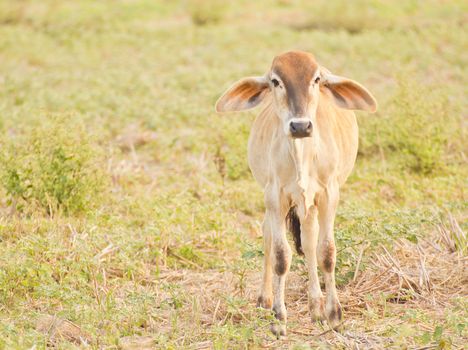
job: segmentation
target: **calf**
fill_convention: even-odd
[[[355,81],[331,74],[327,69],[317,63],[312,54],[294,51],[277,56],[273,61],[271,68],[264,76],[243,78],[230,87],[216,102],[216,112],[240,111],[250,109],[264,101],[264,109],[253,123],[248,144],[248,162],[254,177],[264,189],[264,196],[266,211],[262,228],[264,241],[264,259],[263,280],[258,301],[258,305],[272,310],[279,322],[271,327],[276,336],[285,335],[287,314],[284,301],[284,293],[286,278],[291,262],[291,249],[286,236],[286,226],[292,231],[298,253],[304,254],[309,275],[308,292],[309,309],[313,320],[326,320],[331,327],[335,328],[341,323],[342,313],[335,286],[335,275],[336,249],[333,230],[340,189],[353,169],[358,149],[358,126],[353,110],[377,111],[377,102],[367,89]],[[326,291],[326,300],[322,293],[317,272],[317,264],[323,272]]]

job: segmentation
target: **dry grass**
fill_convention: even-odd
[[[185,2],[144,0],[106,1],[0,0],[0,334],[0,349],[92,348],[97,349],[313,348],[460,347],[468,343],[466,275],[467,236],[466,163],[467,60],[463,30],[465,1],[413,0],[404,3],[376,0],[339,1],[269,0],[222,3],[211,0]],[[218,95],[239,77],[263,74],[276,54],[293,49],[310,51],[332,72],[355,79],[370,89],[380,103],[376,116],[359,115],[360,151],[354,172],[343,189],[335,227],[338,251],[337,281],[346,319],[341,334],[309,321],[306,291],[307,274],[301,259],[294,256],[288,284],[289,339],[278,341],[269,332],[272,315],[255,307],[261,271],[261,222],[264,211],[262,191],[251,176],[246,159],[247,140],[254,113],[219,117],[212,109]],[[74,174],[96,174],[103,187],[84,181],[56,181],[64,178],[75,179]],[[43,132],[39,149],[31,141],[39,126]],[[53,164],[46,158],[63,150]],[[59,194],[56,205],[49,200],[50,193]],[[31,196],[31,187],[42,196]]]
[[[169,269],[161,271],[157,285],[139,286],[144,289],[151,289],[160,307],[154,324],[148,327],[155,327],[159,335],[174,333],[174,327],[190,330],[175,341],[182,346],[190,344],[190,349],[210,349],[214,347],[213,340],[219,327],[229,324],[257,324],[255,332],[260,342],[252,346],[263,348],[289,348],[293,344],[303,343],[313,346],[322,345],[350,349],[368,349],[399,348],[403,345],[388,331],[405,323],[405,315],[410,309],[428,315],[429,319],[417,320],[417,326],[421,332],[434,333],[438,323],[446,317],[445,310],[456,308],[459,298],[468,296],[468,257],[460,250],[452,251],[454,237],[466,237],[465,233],[460,230],[448,233],[444,236],[438,233],[429,239],[414,243],[401,239],[396,242],[391,252],[382,245],[371,257],[363,270],[354,280],[339,289],[339,295],[345,311],[345,320],[339,333],[323,325],[312,323],[308,315],[305,268],[301,265],[288,276],[286,305],[288,309],[289,335],[287,339],[277,340],[269,332],[270,314],[265,310],[255,308],[258,287],[261,279],[260,271],[256,272],[247,271],[243,274],[230,271],[207,270],[187,269]],[[421,347],[409,338],[403,342],[410,348],[429,349],[448,345],[439,339],[431,339],[426,346]],[[142,349],[151,341],[149,337],[125,339],[136,347],[140,339]],[[191,302],[179,302],[177,292],[166,286],[176,286]],[[463,348],[466,338],[460,337],[450,345],[454,348]],[[121,301],[128,297],[128,293],[135,293],[134,286],[122,290]],[[176,323],[174,319],[174,309],[178,309]],[[368,321],[377,318],[381,321]]]
[[[80,345],[80,344],[86,346],[89,342],[89,336],[79,326],[68,320],[62,319],[58,317],[49,315],[43,315],[37,319],[36,324],[36,330],[46,335],[48,339],[48,345],[53,348],[57,343],[64,340]]]

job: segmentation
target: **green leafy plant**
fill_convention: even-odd
[[[397,161],[401,168],[424,175],[434,174],[438,171],[443,171],[445,167],[444,157],[448,140],[450,139],[453,128],[453,119],[447,115],[449,100],[447,94],[442,90],[435,90],[418,85],[408,78],[401,76],[398,79],[398,87],[389,104],[389,108],[380,112],[384,115],[373,121],[373,127],[365,130],[361,137],[363,146],[360,152],[364,154],[368,153],[370,148],[379,147],[381,152],[394,157]]]
[[[40,208],[49,215],[59,212],[66,214],[75,214],[85,212],[96,204],[103,189],[104,177],[97,165],[99,157],[99,151],[97,147],[93,146],[84,126],[73,120],[73,115],[46,115],[41,118],[41,124],[17,136],[7,138],[4,142],[0,170],[0,183],[6,191],[10,205],[16,210],[25,211],[35,208]]]
[[[188,8],[192,20],[195,25],[200,26],[204,25],[217,23],[221,21],[223,16],[223,10],[227,4],[214,1],[210,1],[190,0]]]

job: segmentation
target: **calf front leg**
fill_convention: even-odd
[[[266,211],[264,225],[263,224],[265,241],[267,246],[265,250],[265,267],[269,264],[269,270],[264,270],[264,288],[268,288],[267,284],[271,275],[272,279],[272,288],[273,300],[272,309],[277,320],[279,320],[279,324],[273,324],[271,329],[274,334],[278,336],[282,336],[286,335],[286,331],[287,313],[284,300],[284,294],[286,277],[290,267],[292,255],[290,247],[286,237],[286,232],[285,219],[288,208],[287,202],[281,199],[279,192],[268,190],[265,194]],[[261,294],[266,296],[268,294]]]
[[[326,299],[325,314],[330,327],[335,328],[340,324],[342,317],[342,309],[338,299],[335,283],[336,250],[334,236],[334,223],[339,197],[339,185],[336,183],[331,183],[319,197],[318,204],[319,233],[318,250],[318,257],[319,265],[323,273],[324,277],[326,292]]]

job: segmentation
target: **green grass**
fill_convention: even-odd
[[[210,340],[215,348],[242,348],[259,346],[268,332],[268,323],[244,293],[257,291],[247,276],[261,269],[261,223],[263,211],[262,191],[250,174],[246,159],[248,131],[256,112],[224,116],[215,115],[213,105],[219,95],[237,78],[265,73],[275,55],[294,48],[312,52],[330,71],[355,79],[371,89],[380,104],[376,115],[359,114],[361,150],[353,173],[343,191],[335,228],[340,252],[337,279],[342,286],[352,277],[360,242],[372,242],[368,255],[380,244],[391,246],[396,236],[415,240],[430,236],[451,212],[466,232],[467,144],[466,126],[468,73],[466,18],[467,4],[462,1],[317,1],[239,1],[223,6],[211,1],[2,1],[0,8],[0,349],[45,348],[48,337],[36,330],[36,321],[41,314],[57,315],[78,324],[89,335],[91,348],[113,348],[124,335],[148,335],[154,337],[161,348],[188,348],[190,344]],[[417,344],[463,343],[467,314],[455,306],[445,317],[445,322],[422,332],[415,325],[426,316],[415,311],[385,331],[399,343],[406,334]],[[206,274],[231,272],[238,295],[219,290],[221,321],[204,327],[204,311],[195,291],[166,275],[181,271]],[[287,346],[299,346],[307,340],[291,337]],[[365,328],[377,324],[380,318],[369,316]],[[61,339],[58,348],[80,347]],[[301,270],[302,259],[294,258],[294,271]]]

